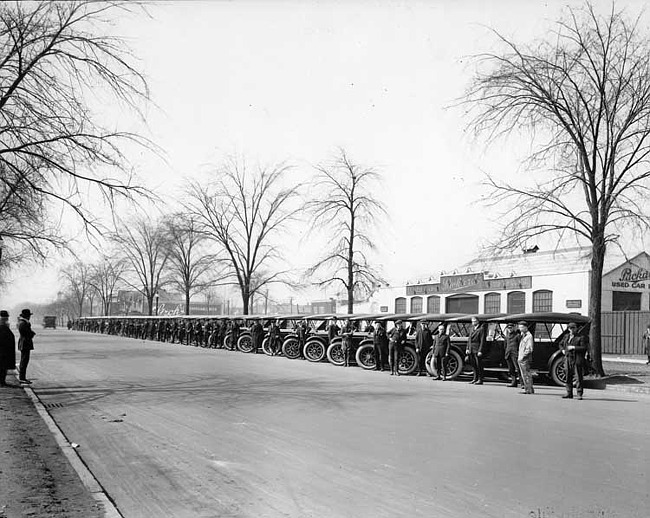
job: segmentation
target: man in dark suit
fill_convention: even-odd
[[[403,353],[407,340],[407,335],[406,331],[403,327],[403,322],[400,320],[395,323],[395,325],[388,334],[389,342],[389,363],[391,370],[391,375],[400,376],[399,369],[399,361],[400,357]]]
[[[250,329],[253,349],[253,352],[257,354],[261,348],[264,336],[264,330],[262,325],[259,319],[256,319]]]
[[[446,326],[441,323],[438,327],[438,331],[433,340],[433,346],[434,350],[433,355],[433,362],[437,380],[441,380],[441,373],[443,381],[446,381],[446,366],[450,351],[451,344],[450,339],[446,332]]]
[[[15,368],[15,362],[16,358],[15,353],[15,337],[9,326],[9,315],[7,311],[3,310],[0,313],[0,387],[7,386],[6,379],[7,371]]]
[[[429,322],[422,320],[417,330],[415,340],[415,345],[419,364],[416,376],[420,376],[422,373],[427,374],[426,365],[426,358],[431,348],[433,341],[431,332],[429,328]]]
[[[27,380],[26,375],[27,367],[30,360],[31,352],[34,348],[33,343],[33,338],[35,334],[31,327],[30,318],[32,314],[29,309],[23,309],[18,319],[19,323],[18,325],[19,337],[18,348],[21,353],[19,368],[19,382],[23,384],[31,384],[31,381]]]
[[[513,323],[507,323],[504,333],[504,342],[505,350],[504,357],[509,370],[509,374],[511,381],[509,387],[518,387],[518,356],[519,344],[521,337],[520,333],[516,329]]]
[[[373,346],[375,357],[375,370],[383,371],[386,358],[386,352],[388,345],[388,337],[381,321],[377,321],[373,335]]]
[[[577,335],[577,324],[571,322],[568,326],[568,333],[559,346],[565,356],[566,380],[565,384],[566,388],[566,394],[562,398],[569,399],[573,398],[573,393],[574,371],[576,375],[576,383],[577,399],[581,400],[583,397],[583,371],[585,360],[585,354],[587,350],[587,345],[585,337]]]
[[[483,371],[482,356],[486,338],[485,333],[485,327],[479,323],[478,319],[474,317],[471,319],[472,325],[469,333],[466,354],[469,358],[473,373],[473,379],[471,384],[482,385],[483,383]]]

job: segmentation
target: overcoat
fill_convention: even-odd
[[[8,325],[0,324],[0,368],[11,370],[11,369],[15,369],[16,362],[15,341],[15,337]]]

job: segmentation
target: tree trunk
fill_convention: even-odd
[[[244,315],[248,315],[249,313],[250,294],[250,290],[247,286],[242,289],[242,293],[243,313]]]
[[[601,325],[602,285],[602,279],[606,246],[602,236],[598,236],[592,240],[592,249],[591,266],[589,288],[589,301],[588,314],[591,319],[590,338],[590,350],[593,366],[599,376],[605,376],[602,360]]]
[[[190,315],[190,293],[189,289],[186,289],[185,294],[185,315]]]
[[[347,278],[347,294],[348,302],[347,313],[352,314],[354,310],[354,273],[353,269],[354,263],[354,237],[355,225],[354,214],[351,218],[349,246],[348,253],[348,261],[347,268],[348,266]]]

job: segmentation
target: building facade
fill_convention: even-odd
[[[452,271],[444,272],[428,280],[380,290],[377,300],[382,312],[406,313],[482,313],[486,314],[540,312],[570,312],[588,314],[590,263],[590,247],[582,247],[545,251],[536,248],[517,254],[478,258]],[[602,311],[650,310],[650,256],[643,252],[630,259],[615,257],[608,258],[603,279]]]

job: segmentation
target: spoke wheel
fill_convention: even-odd
[[[253,343],[251,335],[243,335],[238,339],[237,346],[238,350],[244,353],[251,353],[253,350]]]
[[[397,361],[398,365],[398,370],[401,375],[408,375],[414,372],[418,365],[417,354],[413,348],[409,346],[406,346],[403,352],[399,356]]]
[[[329,362],[335,365],[339,366],[343,366],[345,362],[344,355],[341,342],[337,342],[330,345],[327,350],[327,357]]]
[[[566,364],[564,356],[559,356],[554,359],[552,363],[550,372],[551,378],[554,383],[559,386],[565,386],[567,377],[566,372]]]
[[[296,359],[300,358],[300,346],[298,340],[295,338],[289,338],[283,343],[282,350],[284,356],[290,359]]]
[[[313,362],[317,362],[322,361],[325,356],[326,352],[325,347],[323,343],[317,340],[313,340],[306,343],[304,349],[304,355],[307,360]]]
[[[372,344],[365,344],[358,348],[356,354],[356,361],[359,366],[366,370],[372,370],[376,368],[376,360],[375,355],[374,348]]]

